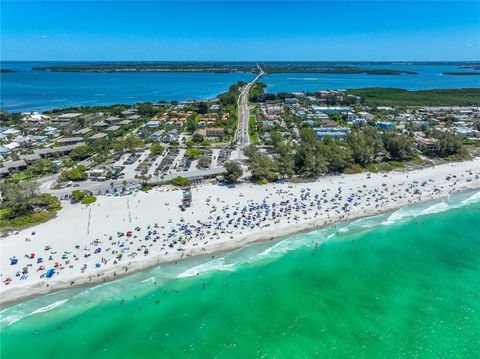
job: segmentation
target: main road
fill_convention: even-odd
[[[235,134],[237,158],[238,160],[242,160],[245,158],[242,150],[250,144],[249,133],[249,120],[250,114],[248,104],[248,98],[249,92],[255,83],[265,73],[257,63],[257,66],[260,72],[255,78],[241,89],[237,104],[238,110],[238,126]]]

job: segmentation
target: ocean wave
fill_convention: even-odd
[[[206,263],[198,265],[194,267],[188,269],[181,273],[177,275],[177,278],[184,278],[198,275],[202,273],[213,271],[232,271],[237,263],[225,264],[225,260],[222,256],[222,258],[215,259]]]
[[[442,201],[442,202],[434,204],[425,209],[421,212],[421,215],[431,214],[443,212],[451,208],[448,204]]]
[[[48,305],[39,308],[29,313],[25,314],[25,309],[24,305],[17,310],[10,308],[5,309],[5,312],[11,313],[4,315],[3,310],[0,314],[1,319],[1,323],[2,327],[4,325],[9,326],[15,323],[24,318],[38,314],[44,313],[52,310],[56,308],[61,306],[69,300],[68,298],[66,299],[60,300]]]
[[[426,215],[444,212],[449,210],[458,208],[480,201],[480,191],[478,191],[466,198],[462,200],[466,193],[459,193],[451,196],[445,199],[432,204],[432,201],[428,204],[421,203],[402,208],[390,214],[390,216],[380,224],[385,225],[391,225],[405,219]]]
[[[65,300],[60,300],[55,302],[51,304],[40,308],[34,311],[27,315],[28,316],[46,312],[56,308],[62,305],[68,301],[70,299],[63,299]]]
[[[479,191],[475,193],[468,198],[462,201],[462,204],[467,205],[475,202],[480,201],[480,191]]]

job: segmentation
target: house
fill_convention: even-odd
[[[82,115],[82,113],[66,113],[58,116],[52,121],[57,122],[70,122],[74,120],[79,119]]]
[[[61,146],[50,148],[43,148],[34,150],[34,154],[38,154],[40,157],[45,158],[52,156],[54,154],[61,154],[65,155],[69,153],[75,148],[82,146],[86,143],[83,142],[71,145]]]
[[[66,137],[68,138],[63,138],[57,139],[56,143],[60,145],[69,146],[67,145],[72,145],[76,144],[81,143],[84,141],[82,137]]]
[[[38,154],[34,153],[35,154],[29,154],[20,156],[20,159],[24,160],[27,164],[31,164],[40,159],[41,158]]]
[[[133,115],[138,111],[135,109],[128,109],[123,111],[120,113],[124,116],[128,116]]]
[[[81,136],[82,136],[82,137],[93,131],[91,128],[83,128],[78,130],[77,130],[73,132],[73,135],[78,136],[76,135]]]
[[[196,130],[194,134],[201,135],[199,136],[210,138],[218,138],[222,137],[224,133],[224,129],[222,128],[203,128],[205,129],[200,129]]]
[[[100,140],[105,138],[109,135],[108,134],[101,132],[100,132],[93,135],[88,138],[88,142],[92,143],[93,142],[97,140]]]
[[[5,155],[10,153],[11,151],[11,149],[7,147],[3,146],[0,146],[0,155]]]
[[[122,120],[118,117],[113,116],[109,117],[104,121],[106,122],[112,125],[112,124],[116,124],[120,122]]]
[[[17,160],[15,161],[8,161],[3,163],[3,168],[5,168],[7,169],[9,173],[11,173],[26,169],[27,167],[27,165],[25,161],[23,160]]]
[[[53,127],[46,127],[43,131],[44,134],[50,137],[58,137],[60,135],[60,131],[57,128]]]
[[[31,138],[34,142],[43,144],[47,142],[48,141],[48,137],[46,136],[38,135],[35,135],[31,136]]]
[[[19,144],[15,142],[11,142],[11,143],[6,144],[3,146],[7,148],[12,152],[20,149],[20,145]]]
[[[278,119],[278,116],[273,114],[268,114],[264,116],[265,120],[270,121],[274,121]]]
[[[322,127],[335,128],[339,127],[336,121],[332,120],[328,118],[326,119],[322,119],[321,121],[321,125]]]
[[[26,145],[34,141],[32,139],[30,136],[16,136],[13,140],[13,142],[18,143],[20,145]]]
[[[106,132],[116,132],[119,128],[120,130],[120,126],[116,125],[112,125],[105,129]]]
[[[21,114],[23,115],[23,116],[22,120],[26,122],[35,123],[37,123],[45,121],[50,120],[50,117],[45,115],[43,115],[37,112],[25,112]]]
[[[133,115],[126,118],[129,120],[136,121],[141,119],[141,116],[137,115]]]
[[[159,142],[161,139],[165,134],[165,130],[160,130],[158,131],[157,131],[150,136],[150,139],[155,142]]]
[[[425,138],[420,136],[416,136],[415,139],[416,142],[418,147],[421,149],[426,149],[431,150],[435,149],[437,141],[439,140],[432,138]]]
[[[332,113],[348,113],[352,111],[353,110],[349,107],[329,106],[312,106],[312,110],[315,112]]]
[[[109,124],[103,121],[99,121],[97,122],[93,124],[92,123],[92,127],[96,130],[104,129],[108,127],[109,125]]]
[[[122,126],[131,124],[133,122],[130,120],[123,120],[119,122],[118,125]]]
[[[357,118],[353,120],[352,123],[355,126],[362,126],[367,124],[367,120],[362,118]]]
[[[346,128],[314,128],[315,135],[316,135],[318,139],[323,140],[327,138],[328,138],[341,141],[345,140],[347,136],[350,131],[350,129]]]
[[[298,102],[299,101],[295,98],[285,98],[285,104],[297,104]]]
[[[20,134],[20,131],[14,128],[8,128],[2,132],[2,134],[8,137],[14,137]]]
[[[477,135],[478,131],[477,131],[472,128],[464,127],[456,127],[455,130],[455,134],[460,137],[467,138],[475,137]]]
[[[160,122],[158,121],[148,121],[145,125],[146,127],[151,128],[159,127],[160,126]]]
[[[375,116],[367,112],[360,112],[358,113],[359,117],[360,117],[367,120],[368,121],[374,120],[375,118]]]

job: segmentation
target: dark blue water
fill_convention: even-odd
[[[54,108],[61,108],[85,105],[105,105],[121,103],[130,104],[146,101],[201,99],[212,98],[228,89],[229,85],[240,80],[247,81],[253,79],[253,74],[247,73],[151,73],[89,73],[32,71],[31,67],[49,65],[42,62],[2,62],[2,68],[19,69],[19,73],[1,73],[0,108],[10,111],[27,111],[31,110],[42,111]],[[377,75],[355,74],[296,74],[292,73],[267,75],[261,80],[268,85],[267,92],[312,91],[327,89],[338,89],[372,87],[391,87],[415,90],[422,89],[480,87],[480,76],[443,76],[441,72],[452,71],[466,71],[455,66],[407,64],[352,64],[355,66],[416,71],[419,75]]]

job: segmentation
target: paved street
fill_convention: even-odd
[[[249,126],[249,118],[250,114],[248,106],[248,98],[249,92],[252,87],[257,80],[264,74],[263,70],[257,65],[260,72],[255,79],[242,88],[238,101],[238,125],[237,130],[235,134],[236,144],[236,159],[241,160],[246,159],[243,153],[243,149],[249,145],[250,143],[248,128]]]

